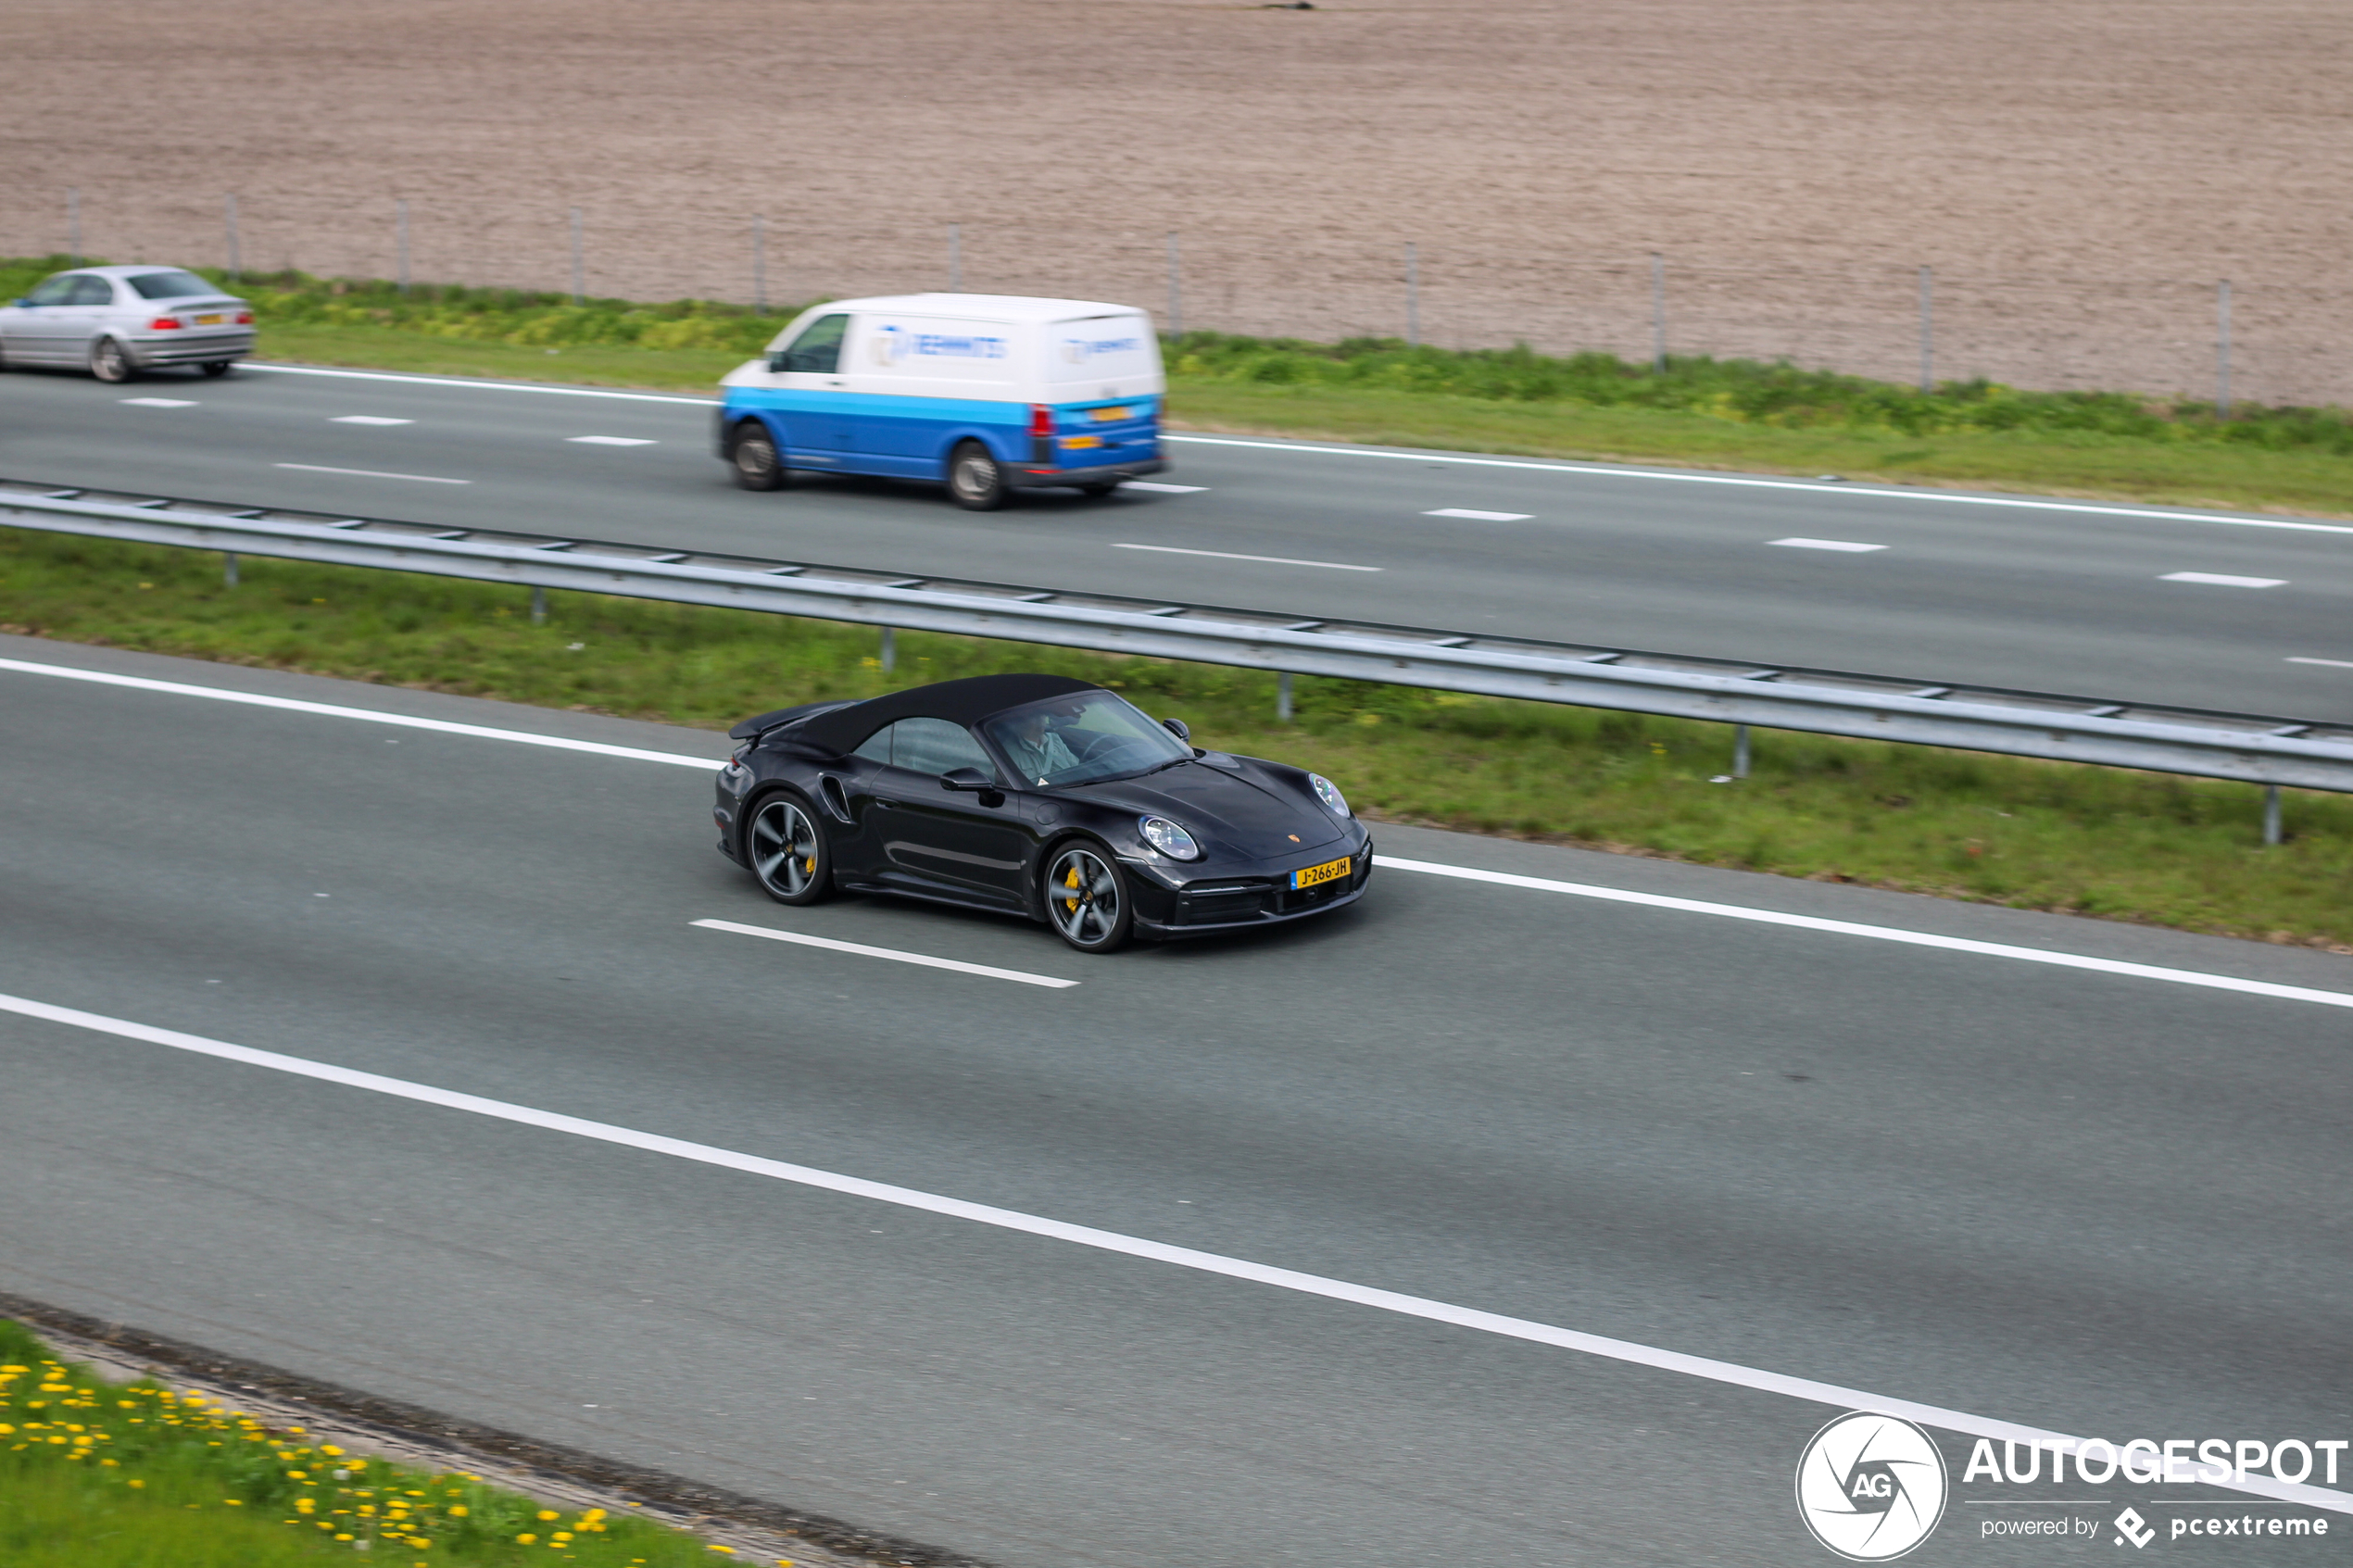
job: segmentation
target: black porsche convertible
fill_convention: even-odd
[[[1371,840],[1337,787],[1319,775],[1278,763],[1194,748],[1181,721],[1151,719],[1114,692],[1069,677],[1012,673],[946,682],[862,701],[818,703],[761,714],[730,730],[738,746],[716,782],[720,848],[783,904],[812,904],[838,889],[869,889],[1040,919],[1080,951],[1109,952],[1134,936],[1162,939],[1286,922],[1341,908],[1363,896],[1371,872]]]

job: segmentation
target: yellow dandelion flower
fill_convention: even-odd
[[[339,1456],[345,1451],[338,1447],[331,1444],[321,1445],[319,1451],[329,1456]]]
[[[713,1552],[732,1554],[736,1549],[727,1546],[717,1544],[711,1544],[708,1546],[708,1549]]]
[[[459,1503],[451,1505],[447,1512],[454,1517],[466,1517],[470,1511],[465,1504]],[[458,1494],[452,1492],[453,1496]]]
[[[127,1481],[130,1487],[136,1488],[143,1488],[145,1485],[144,1480],[133,1478]]]
[[[528,1545],[535,1544],[538,1538],[535,1533],[526,1532],[518,1535],[515,1538],[519,1543]]]

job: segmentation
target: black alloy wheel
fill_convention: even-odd
[[[812,809],[796,795],[773,795],[762,800],[754,809],[743,835],[746,859],[763,890],[774,900],[792,906],[818,903],[834,891],[829,847]]]
[[[1108,953],[1125,945],[1132,933],[1133,912],[1125,872],[1112,858],[1087,843],[1066,844],[1051,859],[1041,888],[1049,921],[1066,943],[1084,953]]]
[[[948,487],[950,497],[961,508],[977,512],[1000,508],[1006,497],[1007,487],[1002,468],[987,447],[978,440],[967,440],[960,444],[950,455],[948,467]]]
[[[209,378],[218,378],[226,375],[233,367],[233,361],[213,361],[202,363],[201,369],[204,375]]]
[[[728,459],[736,484],[749,491],[774,491],[783,488],[786,480],[786,470],[774,438],[765,425],[757,420],[745,420],[732,430],[728,445]]]
[[[102,337],[92,347],[89,358],[89,367],[93,375],[100,382],[112,384],[127,383],[136,377],[137,370],[128,352],[119,341],[111,337]]]

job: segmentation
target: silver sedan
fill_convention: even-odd
[[[125,383],[146,370],[169,366],[197,366],[206,375],[222,375],[254,345],[253,310],[247,302],[182,269],[133,265],[83,268],[58,273],[44,280],[27,295],[0,307],[0,366],[83,367],[104,383]]]

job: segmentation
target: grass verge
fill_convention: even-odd
[[[2343,409],[2240,406],[2225,420],[2210,405],[2113,393],[2031,393],[1983,382],[1948,383],[1932,391],[1782,364],[1678,356],[1662,371],[1595,352],[1558,358],[1526,351],[1452,351],[1375,339],[1325,345],[1194,332],[1170,345],[1171,402],[1176,422],[1195,429],[1571,458],[1646,462],[2353,517],[2353,419]],[[690,300],[652,303],[423,284],[405,294],[387,282],[283,274],[245,276],[234,285],[258,305],[264,353],[275,358],[434,374],[488,376],[708,393],[721,374],[756,353],[796,307],[761,316],[741,306]],[[64,257],[0,259],[0,298],[20,293]]]
[[[1755,776],[1741,784],[1712,784],[1729,762],[1730,731],[1719,725],[1301,676],[1295,723],[1275,723],[1272,674],[901,632],[898,671],[882,671],[873,630],[743,612],[554,593],[547,624],[532,626],[522,588],[245,558],[241,587],[224,588],[217,555],[0,530],[0,631],[716,728],[766,708],[1010,669],[1070,672],[1124,691],[1150,711],[1186,718],[1201,745],[1294,760],[1335,778],[1367,816],[1672,858],[1688,861],[2353,950],[2353,799],[2292,792],[2284,846],[2259,845],[2260,792],[2252,786],[1775,732],[1758,735]]]
[[[599,1568],[675,1568],[711,1562],[715,1549],[684,1533],[597,1510],[562,1513],[461,1473],[434,1472],[354,1456],[294,1428],[280,1433],[197,1395],[177,1395],[146,1380],[117,1385],[54,1358],[22,1325],[0,1319],[0,1562],[20,1568],[300,1568],[364,1553],[378,1564],[497,1568],[551,1559]]]

